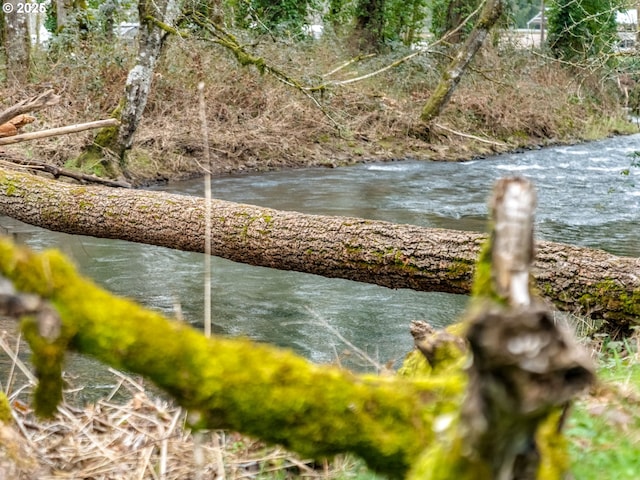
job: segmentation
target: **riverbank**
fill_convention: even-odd
[[[418,124],[421,108],[439,80],[439,72],[447,58],[446,52],[426,53],[376,75],[351,81],[377,71],[404,56],[410,51],[396,51],[346,64],[354,55],[338,41],[326,36],[322,41],[287,45],[265,41],[255,47],[258,54],[305,85],[326,85],[320,93],[303,93],[249,67],[241,67],[226,50],[193,40],[172,40],[155,76],[152,91],[126,167],[131,181],[137,184],[173,181],[199,175],[203,172],[204,147],[196,84],[204,80],[212,174],[216,175],[312,166],[336,167],[355,163],[409,158],[456,161],[557,144],[569,144],[639,131],[625,117],[615,82],[601,79],[601,75],[569,69],[554,60],[506,45],[485,48],[461,82],[450,103],[428,132]],[[28,128],[36,130],[106,118],[117,107],[135,51],[132,44],[83,44],[52,60],[52,54],[37,56],[34,83],[0,90],[5,107],[52,86],[63,98],[59,105],[37,113],[37,122]],[[85,148],[92,143],[95,132],[88,132],[3,148],[4,157],[19,156],[106,176],[105,165],[98,162],[79,164],[77,159]]]

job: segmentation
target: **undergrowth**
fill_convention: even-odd
[[[620,480],[636,480],[640,474],[640,396],[640,357],[639,348],[640,337],[637,332],[634,336],[619,342],[606,337],[599,338],[595,348],[598,365],[599,382],[589,393],[578,400],[575,404],[567,426],[567,435],[570,442],[570,450],[572,461],[572,470],[576,480],[593,480],[605,478]]]
[[[485,47],[477,57],[434,127],[426,131],[418,122],[421,109],[434,88],[451,54],[443,50],[426,52],[379,74],[346,85],[341,82],[371,73],[411,53],[410,49],[397,50],[351,62],[357,54],[335,36],[327,35],[321,40],[294,43],[269,39],[244,39],[265,60],[305,86],[325,85],[322,90],[305,94],[252,67],[241,67],[230,52],[206,40],[171,38],[154,76],[151,94],[129,160],[130,173],[140,181],[175,179],[201,173],[197,161],[203,153],[198,114],[197,84],[204,81],[214,174],[313,165],[337,166],[370,159],[382,160],[411,157],[419,159],[460,160],[522,148],[600,138],[614,132],[630,132],[634,128],[624,118],[613,82],[603,82],[598,74],[573,72],[553,60],[507,45]],[[37,113],[38,121],[28,128],[40,129],[108,118],[117,106],[135,54],[135,43],[105,42],[100,36],[66,46],[67,50],[34,53],[31,84],[0,88],[1,109],[47,88],[54,88],[63,97],[61,104]],[[10,150],[32,158],[69,167],[93,138],[95,131],[38,141],[31,146],[12,146]]]

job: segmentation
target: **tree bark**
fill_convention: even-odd
[[[212,254],[238,262],[377,284],[387,287],[466,294],[470,292],[475,263],[486,236],[476,233],[402,225],[356,218],[309,215],[214,200],[212,207]],[[107,238],[116,238],[189,251],[204,252],[204,199],[156,192],[69,185],[11,171],[0,171],[0,213],[31,224],[58,231]],[[532,270],[540,292],[563,310],[609,321],[608,329],[624,329],[640,323],[640,259],[614,256],[604,251],[550,242],[536,242],[537,259]]]
[[[27,83],[29,76],[30,50],[30,40],[28,28],[28,14],[24,12],[19,12],[19,7],[23,6],[25,2],[17,0],[5,0],[3,4],[8,5],[7,10],[4,15],[5,24],[4,39],[4,46],[7,63],[7,79],[11,82],[22,84]]]
[[[467,39],[443,74],[439,83],[425,105],[421,114],[422,123],[428,124],[439,115],[448,102],[461,79],[468,65],[484,42],[490,31],[502,14],[503,6],[503,0],[488,0],[481,13],[479,20]]]
[[[116,149],[121,159],[121,167],[125,166],[124,159],[125,151],[131,148],[134,136],[146,105],[151,86],[156,63],[161,53],[165,40],[169,33],[158,25],[158,21],[171,26],[180,12],[180,0],[162,0],[155,2],[148,0],[139,0],[138,6],[140,26],[136,64],[130,71],[126,82],[120,117],[121,124],[118,131]]]

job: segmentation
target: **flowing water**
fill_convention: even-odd
[[[226,177],[212,180],[214,198],[317,214],[353,216],[434,227],[484,231],[487,217],[487,197],[496,178],[521,174],[534,182],[538,191],[537,236],[542,239],[600,248],[619,255],[640,257],[640,168],[631,168],[631,153],[640,149],[640,134],[574,146],[551,148],[458,163],[405,161],[366,164],[336,169],[317,168]],[[337,358],[357,369],[358,361],[349,361],[340,335],[381,363],[400,360],[413,345],[407,329],[412,319],[425,319],[438,326],[454,321],[465,307],[466,296],[389,289],[349,281],[243,265],[220,259],[213,259],[213,309],[214,331],[226,335],[239,335],[293,349],[315,362],[333,362]],[[198,325],[203,316],[203,255],[144,245],[50,232],[0,216],[1,229],[34,248],[57,247],[72,257],[82,272],[115,293],[129,297],[172,316],[178,303],[187,321]],[[202,180],[155,188],[190,195],[202,195]]]

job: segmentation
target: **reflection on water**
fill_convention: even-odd
[[[632,169],[628,177],[619,174],[630,165],[629,153],[640,148],[640,135],[569,147],[554,148],[461,163],[443,163],[408,161],[333,169],[320,168],[227,177],[213,180],[214,197],[275,208],[320,214],[354,216],[434,227],[484,231],[487,212],[486,200],[494,180],[509,174],[525,175],[537,185],[539,201],[537,224],[539,238],[606,249],[619,255],[640,256],[640,169]],[[401,359],[412,346],[408,328],[411,319],[425,319],[439,326],[455,321],[467,302],[464,296],[388,289],[349,281],[243,265],[220,259],[213,259],[213,307],[214,331],[226,335],[239,335],[293,349],[316,362],[331,362],[345,349],[331,328],[382,362]],[[203,317],[203,255],[125,242],[53,233],[2,217],[0,228],[36,249],[56,246],[73,258],[81,271],[116,294],[127,296],[170,316],[179,302],[186,320],[197,325]],[[173,185],[161,189],[188,194],[201,195],[201,180]]]

